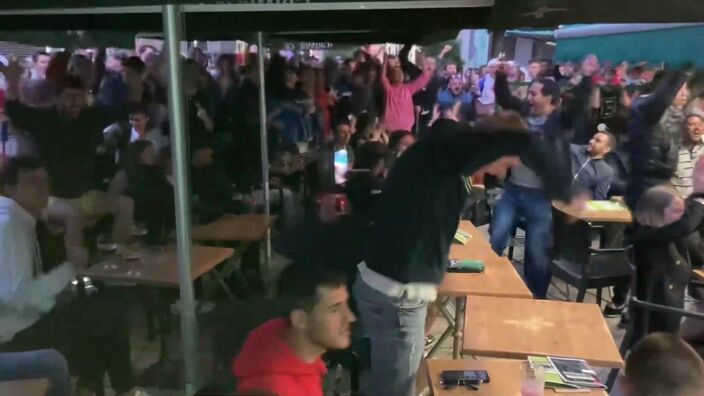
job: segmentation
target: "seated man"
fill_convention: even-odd
[[[604,124],[600,124],[597,132],[586,146],[570,144],[570,152],[572,172],[572,183],[576,190],[581,193],[589,193],[591,199],[598,200],[603,200],[607,199],[610,186],[614,176],[614,171],[604,158],[615,146],[615,138]]]
[[[40,251],[36,232],[37,222],[48,203],[48,186],[46,170],[37,160],[25,157],[18,157],[5,164],[0,175],[0,267],[0,352],[21,352],[41,349],[54,348],[70,359],[72,371],[79,377],[78,386],[81,391],[75,394],[89,394],[103,388],[103,376],[105,371],[109,371],[112,386],[120,396],[132,388],[129,337],[125,313],[120,304],[105,305],[118,300],[106,298],[108,290],[78,299],[74,298],[75,291],[71,283],[75,273],[72,265],[66,262],[45,273],[44,253]],[[52,389],[62,384],[52,382]]]
[[[351,325],[356,319],[348,305],[348,293],[344,276],[318,271],[302,271],[296,265],[287,269],[282,278],[281,293],[286,303],[290,303],[288,318],[273,319],[251,332],[233,364],[233,373],[238,378],[238,392],[264,392],[282,396],[323,396],[322,381],[327,371],[321,357],[328,350],[349,348],[351,340]]]
[[[704,363],[694,350],[680,338],[676,335],[664,333],[652,333],[643,339],[633,347],[626,361],[625,375],[621,383],[625,396],[704,396]]]

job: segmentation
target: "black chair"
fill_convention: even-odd
[[[588,289],[597,289],[597,304],[601,305],[602,297],[602,288],[629,281],[631,269],[628,263],[628,248],[608,249],[595,249],[591,247],[593,230],[589,223],[571,216],[553,208],[554,236],[553,259],[550,266],[554,277],[561,279],[578,290],[577,302],[583,302]]]
[[[635,297],[632,297],[629,302],[629,309],[631,312],[640,311],[647,314],[653,311],[668,314],[704,321],[704,314],[647,302],[642,301]],[[633,338],[636,330],[642,330],[641,334],[647,334],[647,330],[648,320],[642,321],[645,329],[635,329],[635,321],[631,320],[627,331],[620,347],[620,353],[623,358],[627,353],[638,340]],[[607,388],[611,389],[616,381],[620,369],[612,369],[606,383]],[[703,284],[695,281],[699,285]]]
[[[614,177],[611,184],[608,195],[609,197],[618,196],[625,196],[630,173],[627,164],[627,156],[621,151],[612,151],[607,154],[604,159],[608,165],[610,165],[614,172]]]

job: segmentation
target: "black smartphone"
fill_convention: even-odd
[[[448,385],[456,385],[471,384],[475,385],[483,383],[488,383],[491,381],[487,371],[483,370],[467,370],[463,371],[459,370],[449,370],[441,372],[441,383]]]

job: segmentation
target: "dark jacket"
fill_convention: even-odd
[[[704,206],[691,197],[686,200],[686,206],[684,214],[681,219],[674,223],[658,228],[637,226],[633,233],[633,241],[636,270],[636,296],[641,300],[677,308],[684,308],[684,302],[685,290],[690,278],[691,266],[686,241],[687,237],[697,230],[702,229],[704,218]],[[680,326],[681,317],[654,313],[650,313],[646,328],[648,332],[658,331],[677,332]],[[644,326],[645,316],[641,311],[637,311],[635,329],[640,333]]]
[[[544,143],[522,131],[475,131],[468,126],[447,120],[439,120],[433,127],[429,138],[420,141],[409,149],[398,159],[387,180],[378,203],[365,257],[368,268],[402,283],[417,282],[428,282],[439,284],[444,276],[450,245],[458,225],[461,211],[469,194],[467,178],[482,166],[506,155],[518,155],[544,178],[550,197],[567,200],[568,196],[569,176],[568,168],[556,166]]]
[[[99,180],[96,170],[96,162],[97,150],[103,140],[103,129],[115,121],[127,118],[127,106],[115,108],[99,107],[90,107],[84,110],[76,120],[69,120],[60,115],[56,109],[38,109],[29,107],[16,100],[6,102],[6,113],[15,127],[28,133],[35,139],[40,155],[44,162],[48,172],[51,195],[67,199],[76,198],[97,187]]]
[[[631,175],[626,196],[626,202],[630,208],[634,209],[640,195],[651,187],[668,182],[676,168],[678,145],[681,140],[681,133],[675,138],[671,137],[661,124],[661,120],[681,87],[686,82],[686,75],[682,72],[674,72],[664,79],[652,94],[639,98],[632,107],[628,124]]]
[[[574,145],[570,145],[572,180],[573,189],[579,192],[587,192],[591,195],[592,199],[599,200],[603,200],[607,199],[611,183],[614,177],[614,172],[610,165],[603,159],[590,159],[586,146]]]

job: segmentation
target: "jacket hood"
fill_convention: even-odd
[[[318,359],[312,363],[305,363],[297,357],[285,341],[285,335],[290,326],[285,319],[272,319],[251,332],[233,363],[233,373],[241,380],[248,378],[264,376],[268,377],[273,375],[304,376],[317,375],[322,376],[326,374],[327,370],[322,360]]]

